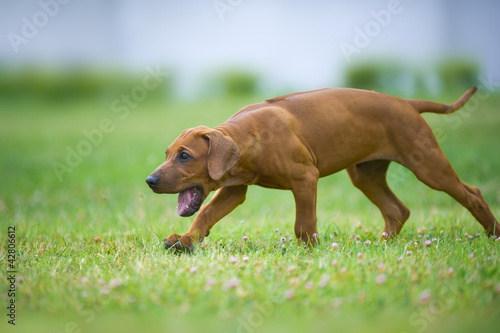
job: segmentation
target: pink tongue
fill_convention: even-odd
[[[179,215],[183,215],[190,207],[189,206],[190,204],[194,198],[195,189],[191,188],[183,191],[179,193],[178,200],[178,204],[177,208],[178,212]]]

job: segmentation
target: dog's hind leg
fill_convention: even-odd
[[[410,210],[399,200],[389,187],[386,180],[386,176],[387,170],[391,161],[383,160],[377,160],[361,163],[347,168],[348,173],[354,186],[361,190],[371,202],[375,204],[381,212],[385,221],[385,225],[384,230],[389,238],[393,238],[399,233],[410,214]]]
[[[405,155],[403,164],[411,170],[417,177],[422,182],[435,190],[444,191],[469,210],[472,214],[483,227],[489,236],[493,235],[500,237],[500,225],[492,213],[478,188],[470,186],[461,181],[448,160],[440,148],[435,138],[429,128],[429,133],[424,133],[419,139],[414,141],[413,147],[407,147],[408,154]],[[425,147],[421,144],[425,141]]]

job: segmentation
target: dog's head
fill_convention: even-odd
[[[219,183],[224,176],[236,163],[240,157],[240,152],[238,147],[230,137],[217,130],[202,126],[183,131],[179,137],[167,148],[165,161],[152,173],[147,177],[146,182],[155,193],[179,193],[177,209],[180,216],[190,216],[197,212],[210,192],[220,187]]]

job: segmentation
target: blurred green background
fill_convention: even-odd
[[[169,281],[183,282],[181,272],[157,284],[167,265],[189,265],[197,260],[219,264],[224,250],[247,233],[266,243],[275,226],[293,235],[294,202],[290,193],[251,187],[246,204],[218,224],[210,252],[193,258],[171,258],[161,250],[161,239],[172,232],[185,232],[193,219],[180,219],[175,213],[176,196],[154,195],[144,183],[146,176],[163,161],[165,148],[186,128],[199,125],[218,126],[241,107],[283,94],[332,86],[371,89],[405,98],[423,98],[448,103],[454,102],[468,87],[479,86],[477,96],[462,110],[450,116],[425,115],[461,180],[480,188],[495,215],[500,217],[500,121],[499,104],[500,68],[499,63],[500,5],[495,1],[400,1],[396,11],[388,1],[332,2],[275,1],[209,1],[192,3],[173,1],[82,1],[62,2],[47,0],[0,3],[0,10],[0,87],[0,218],[2,230],[13,224],[18,230],[20,275],[18,320],[29,327],[63,330],[68,320],[79,316],[82,307],[96,307],[102,295],[81,296],[81,271],[109,278],[123,266],[126,273],[137,268],[134,262],[151,263],[152,274],[143,271],[130,279],[140,279],[130,285],[139,301],[129,302],[117,297],[93,324],[94,330],[121,321],[125,330],[128,323],[121,314],[138,313],[141,326],[150,319],[166,325],[170,318],[181,330],[183,323],[174,321],[183,310],[168,302],[169,298],[187,294],[199,303],[193,306],[195,313],[208,312],[207,328],[220,330],[223,319],[249,308],[221,295],[220,299],[194,295],[184,283],[177,292]],[[413,212],[402,239],[411,239],[423,225],[448,230],[450,242],[461,232],[480,233],[481,227],[451,198],[423,186],[407,169],[391,164],[388,179],[395,192]],[[377,209],[352,186],[344,171],[320,181],[318,200],[319,229],[326,235],[340,229],[347,240],[359,220],[365,222],[373,240],[383,222]],[[297,317],[296,329],[319,317],[332,326],[330,312],[342,317],[346,313],[322,306],[333,301],[320,297],[279,308],[276,315],[295,316],[305,304],[321,314],[309,313]],[[466,299],[482,310],[498,304],[498,296],[490,292],[499,274],[482,262],[459,276],[458,284],[478,271],[489,276],[482,283],[481,297]],[[376,312],[377,296],[366,305],[352,306],[342,324],[352,330],[365,331],[370,325],[356,325],[359,319]],[[396,297],[396,304],[380,308],[384,315],[400,314],[399,329],[407,328],[408,316],[414,310],[409,299]],[[328,259],[304,256],[304,269],[315,269]],[[476,315],[462,303],[449,319]],[[279,280],[283,270],[280,259],[271,264],[281,268],[265,277]],[[277,331],[284,320],[276,317],[267,329]],[[345,54],[345,43],[358,50],[350,55]],[[101,250],[92,248],[102,240],[108,248]],[[158,299],[150,292],[163,288]],[[120,260],[106,256],[121,252]],[[374,319],[383,328],[384,318]],[[256,291],[265,294],[254,280]],[[352,282],[353,290],[364,289]],[[2,300],[9,300],[2,290]],[[252,253],[260,253],[257,245]]]

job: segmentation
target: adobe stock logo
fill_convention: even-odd
[[[390,0],[387,4],[386,9],[382,9],[378,11],[372,10],[369,15],[374,19],[366,23],[362,29],[357,25],[354,29],[355,33],[352,44],[345,42],[339,44],[341,51],[348,62],[351,62],[353,54],[359,54],[364,49],[369,46],[373,39],[379,36],[383,29],[388,27],[392,21],[393,17],[403,11],[403,6],[399,0]]]
[[[38,35],[39,31],[49,23],[50,19],[55,17],[60,12],[61,5],[65,5],[71,1],[69,0],[41,0],[37,2],[41,9],[33,14],[30,19],[24,15],[21,19],[23,24],[21,28],[20,34],[9,32],[7,36],[14,52],[18,54],[20,45],[26,44]]]
[[[243,0],[214,0],[212,4],[215,10],[216,11],[220,21],[224,21],[224,17],[226,12],[231,12],[233,11],[239,6],[243,3]]]

